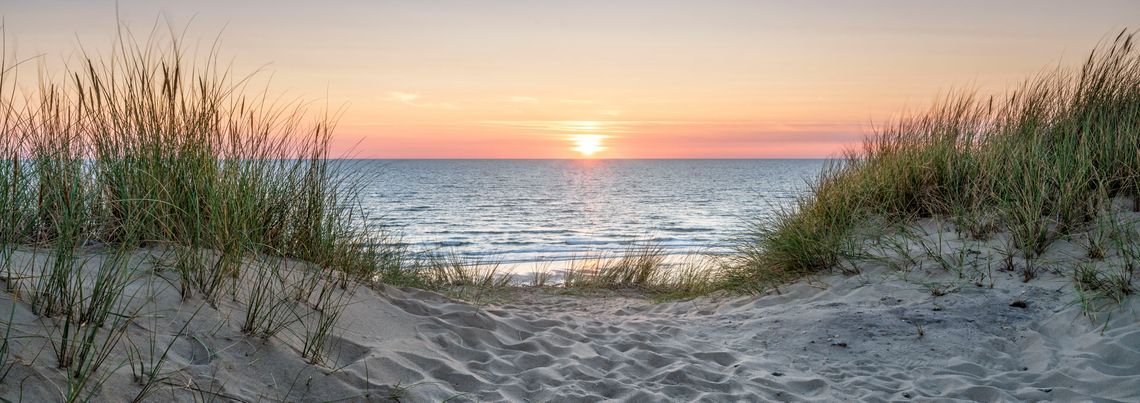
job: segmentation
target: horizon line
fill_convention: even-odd
[[[613,158],[528,158],[506,157],[336,157],[329,160],[505,160],[528,161],[605,161],[628,160],[819,160],[840,159],[843,157],[664,157],[630,158],[617,157]]]

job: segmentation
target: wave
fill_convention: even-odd
[[[472,256],[490,256],[496,259],[530,261],[623,251],[646,241],[657,243],[669,253],[727,248],[746,220],[768,217],[806,190],[806,184],[799,179],[814,177],[824,165],[822,161],[743,160],[606,162],[588,167],[579,164],[543,161],[430,161],[403,161],[397,164],[358,164],[351,168],[373,176],[382,171],[384,180],[366,183],[362,189],[365,226],[398,233],[410,250],[449,249]]]
[[[470,235],[474,236],[479,235],[501,235],[524,234],[553,234],[551,235],[575,233],[575,231],[566,229],[532,230],[456,230],[444,229],[442,230],[434,230],[422,231],[426,234],[437,235]],[[457,223],[452,225],[461,225]]]
[[[658,228],[659,230],[669,232],[687,233],[700,232],[715,232],[716,230],[712,228],[702,227],[684,227],[673,226],[669,227],[662,227]]]
[[[396,208],[395,211],[409,212],[413,212],[428,211],[435,210],[435,208],[431,206],[424,206],[411,206]]]

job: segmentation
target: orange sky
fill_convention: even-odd
[[[159,16],[179,28],[189,25],[191,41],[208,45],[221,30],[224,55],[239,73],[264,67],[273,74],[274,89],[346,109],[338,128],[337,151],[356,157],[407,158],[580,158],[582,138],[595,143],[593,158],[827,157],[858,141],[870,123],[886,121],[906,109],[921,109],[941,92],[969,86],[985,93],[999,93],[1049,66],[1078,63],[1100,39],[1138,21],[1140,2],[990,1],[940,2],[904,1],[446,1],[363,1],[319,2],[289,1],[215,1],[185,2],[119,0],[119,15],[136,31],[146,32]],[[77,43],[96,48],[113,38],[116,1],[83,2],[50,0],[3,5],[8,40],[20,55],[46,54],[50,64],[72,57]]]

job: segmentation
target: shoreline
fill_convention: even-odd
[[[595,257],[573,258],[568,259],[502,263],[474,263],[471,267],[475,270],[497,267],[500,273],[511,277],[511,284],[517,286],[533,285],[536,274],[549,274],[547,281],[549,285],[561,285],[568,273],[578,270],[589,270],[594,267],[606,265],[622,259],[622,254],[613,253]],[[667,272],[674,271],[693,266],[706,267],[710,268],[715,267],[731,254],[712,254],[688,252],[682,252],[670,253],[666,251],[660,254],[661,258],[659,269]]]

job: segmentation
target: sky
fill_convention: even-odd
[[[1140,28],[1140,1],[666,1],[293,1],[0,0],[8,51],[25,57],[39,55],[50,65],[73,60],[79,46],[94,50],[113,42],[117,18],[142,36],[157,22],[188,32],[187,41],[207,47],[220,36],[223,59],[232,60],[234,73],[271,75],[273,90],[341,110],[334,146],[336,155],[363,158],[805,158],[833,156],[854,145],[875,126],[927,106],[942,93],[965,89],[1000,95],[1028,77],[1052,68],[1079,64],[1096,44],[1126,28]]]

